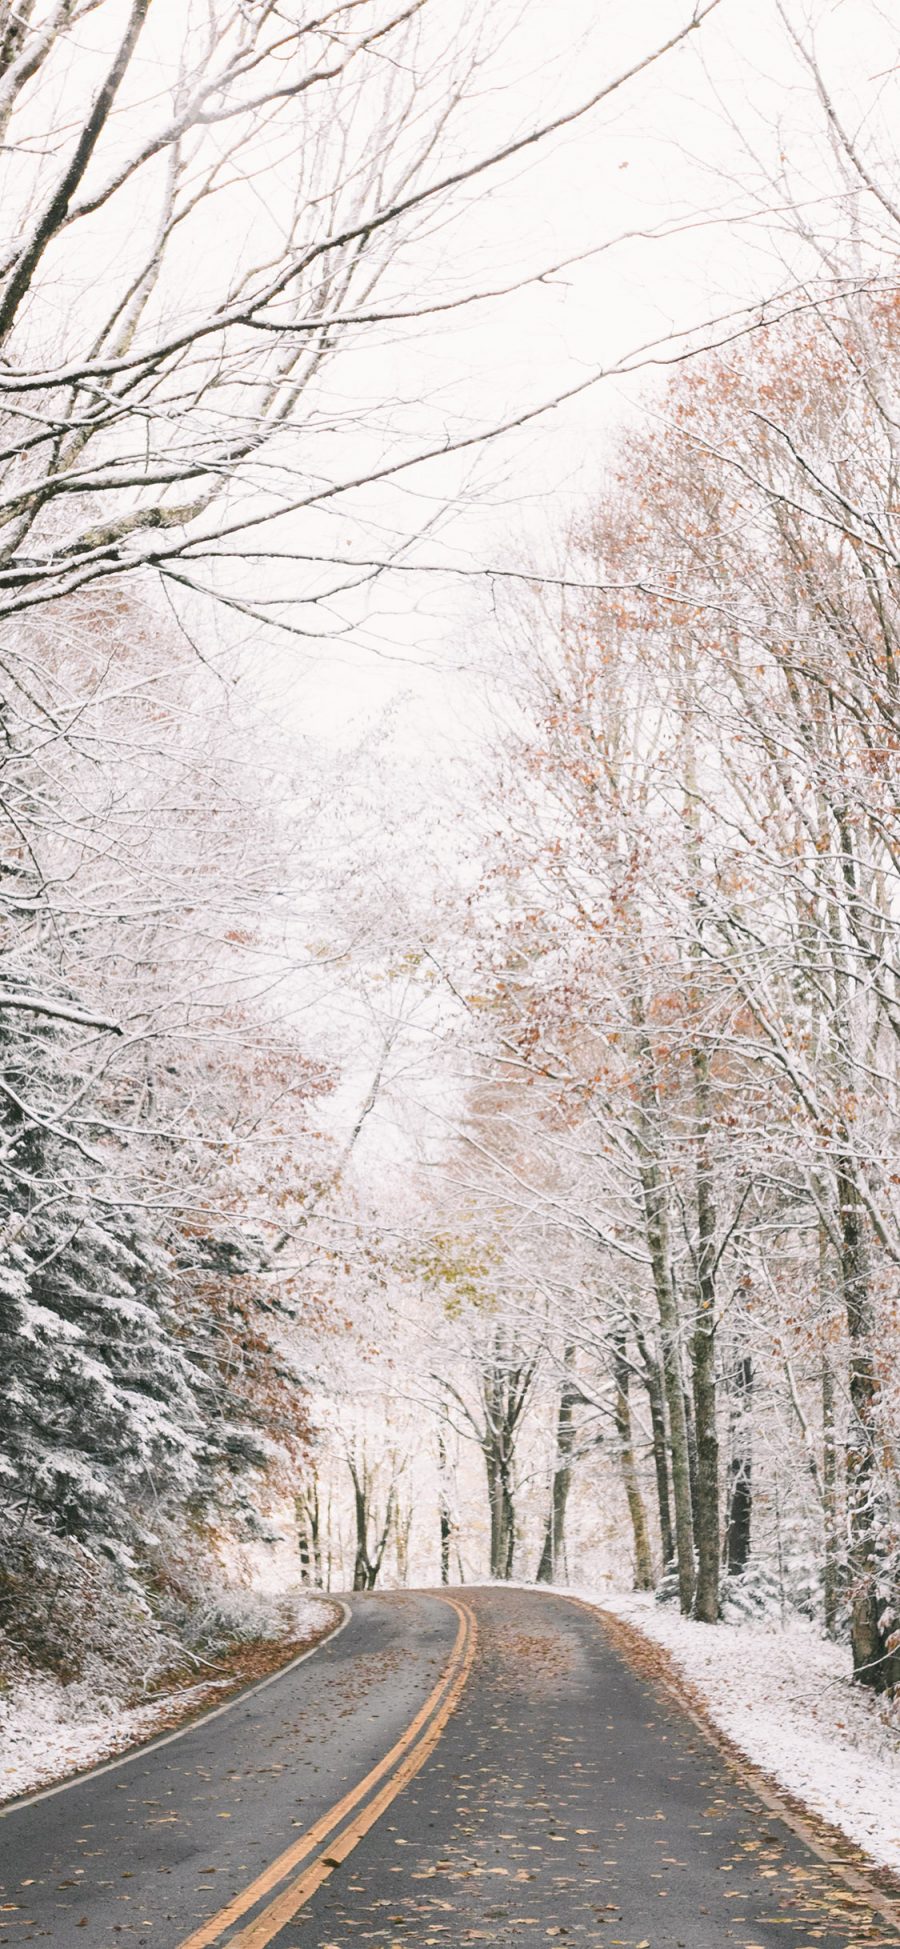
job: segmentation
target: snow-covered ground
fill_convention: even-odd
[[[214,1706],[235,1682],[230,1678],[211,1678],[136,1706],[125,1706],[97,1673],[96,1677],[65,1685],[48,1677],[27,1676],[12,1682],[0,1696],[0,1802],[33,1791],[114,1756],[205,1706]],[[298,1642],[313,1640],[338,1612],[335,1606],[313,1597],[280,1595],[277,1606],[255,1593],[237,1593],[231,1604],[242,1637],[281,1638]]]
[[[87,1695],[83,1684],[65,1686],[46,1678],[29,1678],[15,1683],[0,1704],[0,1801],[20,1795],[124,1751],[130,1745],[151,1735],[161,1717],[162,1700],[129,1710],[113,1699]],[[202,1704],[212,1689],[205,1685],[194,1688],[189,1700]]]
[[[685,1619],[669,1605],[660,1606],[650,1597],[578,1589],[570,1592],[616,1615],[666,1649],[680,1673],[701,1696],[712,1719],[756,1766],[827,1822],[839,1829],[877,1862],[900,1873],[900,1710],[853,1684],[849,1649],[826,1642],[808,1625],[741,1622],[710,1627]]]

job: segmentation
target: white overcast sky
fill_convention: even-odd
[[[507,283],[579,252],[595,252],[559,276],[414,333],[368,345],[340,377],[349,394],[427,402],[431,421],[452,434],[514,413],[626,358],[634,349],[685,331],[783,287],[798,263],[798,249],[778,211],[786,196],[802,197],[813,226],[826,238],[836,223],[835,172],[808,76],[793,51],[775,0],[722,0],[702,31],[550,145],[476,186],[451,224],[442,220],[404,261],[405,295]],[[463,463],[432,464],[341,515],[350,550],[375,554],[391,534],[433,517],[438,526],[421,555],[467,570],[559,547],[559,536],[601,476],[617,423],[652,403],[661,375],[652,364],[626,378],[608,378],[575,401]],[[307,651],[295,644],[271,658],[269,679],[307,731],[344,744],[399,693],[410,697],[409,736],[465,736],[466,689],[449,676],[477,629],[478,595],[465,579],[425,577],[382,584],[344,637]],[[690,12],[681,0],[511,0],[506,12],[494,10],[507,35],[472,108],[473,129],[487,150],[511,121],[524,126],[570,104],[666,38]],[[868,156],[897,181],[890,127],[897,108],[900,10],[868,0],[783,0],[796,31],[814,39],[836,103],[854,133],[862,128]]]

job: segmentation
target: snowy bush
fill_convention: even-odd
[[[123,1697],[146,1687],[172,1658],[173,1646],[134,1580],[124,1575],[122,1567],[93,1554],[80,1543],[31,1526],[6,1540],[0,1583],[0,1625],[7,1674],[30,1666],[52,1672],[65,1681],[90,1681],[92,1690]]]

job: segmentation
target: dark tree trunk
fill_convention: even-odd
[[[508,1580],[512,1574],[515,1540],[515,1520],[508,1462],[503,1453],[502,1440],[490,1438],[485,1446],[485,1460],[490,1510],[490,1576],[499,1580]]]
[[[654,1363],[652,1375],[648,1372],[647,1383],[652,1432],[653,1451],[662,1562],[667,1567],[674,1562],[675,1546],[671,1512],[668,1448],[664,1397],[659,1367]]]
[[[691,1614],[695,1571],[688,1429],[681,1375],[679,1313],[670,1267],[665,1190],[657,1160],[648,1147],[653,1135],[645,1120],[647,1138],[640,1166],[648,1248],[659,1317],[663,1359],[663,1380],[669,1415],[673,1498],[680,1607],[685,1614]]]
[[[646,1514],[635,1465],[629,1393],[630,1372],[624,1335],[618,1335],[613,1344],[615,1395],[615,1418],[623,1483],[632,1527],[635,1558],[635,1589],[652,1590],[654,1581]]]
[[[705,1048],[697,1044],[692,1052],[696,1133],[696,1173],[697,1253],[695,1313],[692,1347],[692,1369],[697,1448],[696,1529],[697,1567],[694,1613],[699,1620],[711,1623],[718,1619],[719,1601],[720,1533],[715,1341],[716,1216],[710,1148],[711,1120],[709,1062]]]
[[[697,1431],[698,1479],[697,1510],[697,1580],[693,1613],[700,1621],[715,1623],[719,1610],[720,1534],[714,1326],[705,1321],[695,1330],[693,1352],[693,1383]]]
[[[883,1603],[879,1596],[881,1566],[878,1549],[879,1503],[875,1425],[879,1390],[874,1353],[874,1316],[870,1291],[865,1222],[854,1163],[848,1157],[839,1161],[837,1177],[841,1241],[841,1275],[850,1342],[849,1390],[852,1421],[846,1467],[852,1648],[855,1678],[881,1692],[900,1681],[900,1650],[890,1650],[882,1620]]]
[[[534,1377],[536,1361],[534,1356],[527,1357],[509,1343],[502,1331],[498,1329],[489,1361],[482,1377],[482,1395],[484,1410],[483,1432],[479,1436],[485,1461],[490,1515],[490,1575],[501,1580],[508,1580],[512,1575],[517,1531],[516,1526],[513,1489],[516,1435]]]
[[[731,1380],[731,1451],[729,1463],[727,1514],[724,1551],[728,1576],[739,1577],[746,1568],[751,1552],[752,1501],[752,1402],[753,1376],[752,1361],[750,1355],[740,1355],[734,1361]]]
[[[401,1588],[406,1587],[409,1581],[409,1543],[412,1525],[413,1509],[411,1500],[406,1502],[402,1508],[398,1497],[395,1502],[393,1527],[396,1556],[397,1582]]]
[[[322,1587],[320,1516],[318,1485],[314,1482],[310,1488],[297,1496],[295,1502],[299,1556],[302,1582],[313,1587]]]
[[[830,1638],[837,1636],[841,1578],[841,1556],[838,1521],[838,1462],[835,1432],[835,1409],[833,1373],[827,1353],[823,1355],[821,1382],[822,1390],[824,1560],[824,1586],[823,1593],[825,1629]]]
[[[629,1001],[639,1068],[638,1162],[647,1245],[659,1320],[663,1367],[663,1381],[669,1416],[673,1505],[680,1608],[685,1615],[692,1611],[695,1575],[692,1506],[687,1429],[681,1374],[680,1327],[678,1303],[671,1270],[667,1193],[660,1162],[659,1113],[653,1053],[648,1034],[640,988],[635,984]]]
[[[367,1501],[362,1481],[354,1474],[353,1479],[356,1543],[353,1582],[353,1591],[360,1591],[369,1588],[369,1564],[367,1542],[368,1516]]]
[[[503,1519],[502,1542],[502,1566],[501,1575],[505,1581],[512,1578],[516,1535],[516,1526],[509,1464],[505,1456],[501,1463],[500,1477]]]
[[[361,1591],[375,1588],[386,1548],[394,1512],[395,1492],[392,1484],[388,1497],[383,1525],[373,1551],[369,1547],[369,1526],[371,1517],[368,1472],[366,1467],[359,1468],[350,1460],[349,1465],[353,1487],[356,1540],[353,1580],[353,1591]]]
[[[536,1581],[543,1583],[555,1582],[558,1564],[565,1562],[565,1515],[571,1480],[571,1460],[575,1434],[574,1410],[578,1397],[578,1390],[568,1376],[574,1361],[574,1348],[567,1347],[564,1356],[565,1373],[559,1397],[554,1464],[547,1519]]]
[[[440,1564],[441,1584],[446,1587],[450,1581],[450,1559],[453,1525],[447,1488],[447,1455],[443,1437],[439,1432],[438,1439],[440,1550]]]
[[[697,1545],[699,1489],[697,1445],[691,1394],[686,1387],[683,1394],[685,1422],[687,1437],[689,1480],[690,1484],[692,1532],[695,1550]]]
[[[639,1354],[643,1368],[650,1413],[662,1563],[665,1569],[673,1563],[675,1549],[671,1510],[666,1410],[660,1363],[651,1352],[645,1335],[638,1323],[634,1323]]]

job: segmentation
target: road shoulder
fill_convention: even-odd
[[[647,1629],[657,1621],[648,1604],[637,1618],[630,1600],[604,1600],[604,1596],[559,1590],[571,1600],[597,1613],[613,1646],[636,1673],[667,1692],[713,1744],[740,1778],[815,1854],[886,1919],[894,1929],[900,1931],[900,1875],[790,1787],[778,1773],[761,1764],[748,1742],[739,1742],[719,1721],[710,1700],[667,1643]],[[708,1632],[711,1627],[693,1625],[692,1630]],[[890,1802],[884,1809],[886,1821],[890,1816]]]
[[[348,1620],[348,1608],[337,1599],[311,1595],[308,1614],[301,1627],[286,1638],[255,1638],[237,1643],[217,1661],[211,1675],[200,1680],[186,1672],[182,1682],[140,1705],[99,1704],[93,1712],[83,1710],[67,1722],[59,1713],[66,1700],[62,1688],[35,1677],[4,1702],[0,1760],[0,1819],[16,1808],[123,1761],[187,1730],[224,1710],[286,1672],[333,1637]]]

